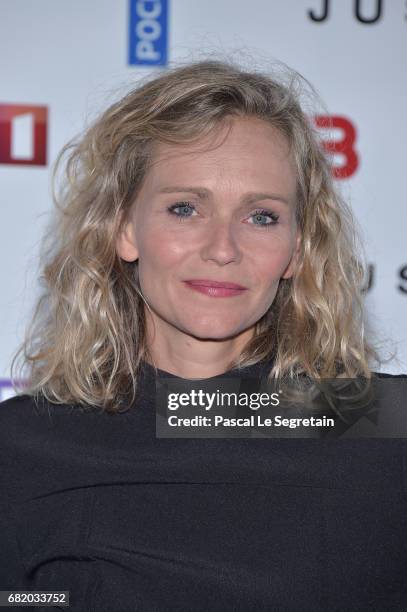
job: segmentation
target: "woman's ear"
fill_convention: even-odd
[[[292,277],[298,265],[301,248],[301,234],[298,228],[296,239],[296,245],[289,263],[281,278],[283,279],[287,279]]]
[[[135,235],[135,229],[132,221],[130,220],[124,225],[117,238],[116,245],[116,250],[119,257],[126,261],[130,262],[138,260],[139,255]]]

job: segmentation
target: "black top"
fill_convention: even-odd
[[[407,556],[406,443],[398,439],[157,439],[155,433],[155,370],[145,363],[137,400],[126,412],[114,414],[46,403],[39,409],[27,394],[0,403],[0,523],[0,590],[70,591],[70,610],[87,612],[218,611],[348,612],[407,611]],[[262,365],[245,369],[251,374],[260,374]],[[219,377],[240,375],[235,369]]]

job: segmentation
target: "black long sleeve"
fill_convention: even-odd
[[[328,440],[304,439],[160,439],[155,437],[155,416],[152,386],[154,382],[151,371],[143,379],[139,399],[128,411],[115,415],[44,402],[41,410],[27,394],[0,403],[1,522],[0,545],[0,589],[69,590],[72,612],[197,611],[359,611],[407,611],[407,510],[406,441],[393,439]]]

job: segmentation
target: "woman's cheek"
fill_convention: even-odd
[[[268,249],[258,250],[253,253],[253,260],[256,265],[258,271],[264,279],[268,278],[272,280],[279,279],[290,262],[293,250],[286,244],[279,243]]]

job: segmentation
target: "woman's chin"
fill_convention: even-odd
[[[193,324],[185,326],[185,331],[190,335],[202,340],[224,340],[235,337],[243,332],[244,328],[242,329],[241,325],[232,325],[229,320],[226,325],[225,321],[217,323],[216,321],[207,321],[200,323],[196,321]]]

